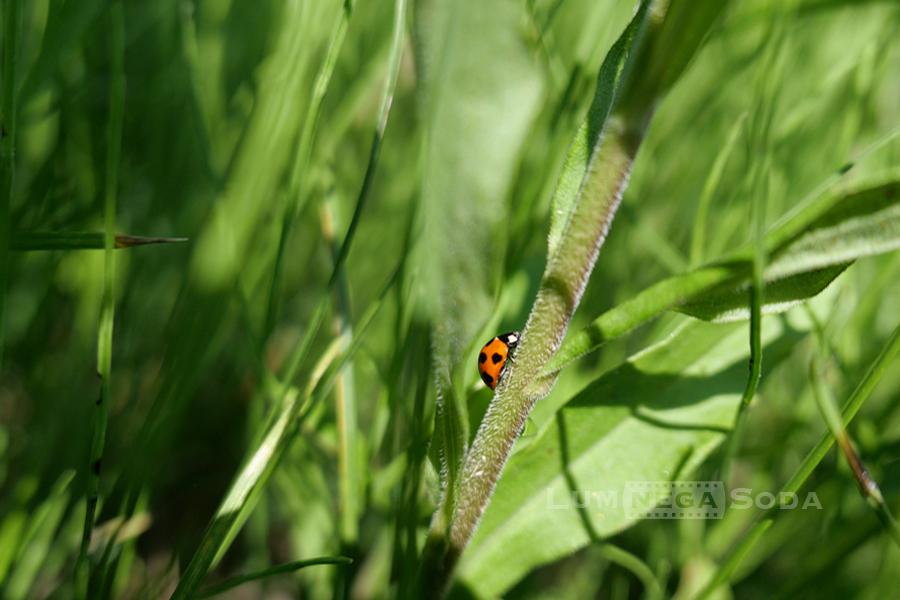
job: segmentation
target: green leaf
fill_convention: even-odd
[[[821,292],[856,259],[888,252],[900,248],[900,185],[893,177],[897,174],[892,173],[886,178],[882,176],[854,186],[838,195],[839,201],[813,222],[801,233],[784,242],[773,254],[773,259],[765,273],[766,283],[764,313],[781,312]],[[748,301],[749,279],[736,286],[731,283],[698,295],[676,310],[704,320],[724,321],[748,318]]]
[[[783,312],[806,299],[816,296],[835,280],[852,263],[848,262],[786,277],[766,283],[762,310],[763,314],[773,314]],[[738,287],[728,286],[721,290],[714,290],[700,295],[682,306],[674,308],[679,312],[707,321],[724,322],[749,319],[750,315],[748,304],[750,285],[749,281]]]
[[[730,428],[746,381],[747,336],[745,324],[713,325],[691,320],[674,336],[647,351],[642,352],[588,386],[561,409],[555,421],[511,458],[481,525],[460,565],[461,582],[478,598],[500,595],[535,567],[559,559],[596,540],[609,537],[637,523],[626,518],[623,502],[624,486],[628,481],[667,481],[687,478],[723,439]],[[776,364],[792,341],[778,319],[769,318],[764,329],[763,343],[780,349],[767,348],[770,366]],[[584,493],[597,494],[583,512],[573,507],[572,491],[580,492],[578,502],[584,502]],[[600,506],[605,494],[615,494],[617,505]],[[567,503],[569,508],[553,509]]]
[[[775,251],[769,271],[774,278],[805,272],[891,251],[900,248],[900,181],[896,171],[875,179],[856,184],[850,190],[844,190],[838,202],[805,230]]]
[[[776,283],[766,312],[778,312],[775,300],[782,308],[818,294],[853,260],[900,249],[900,172],[892,170],[844,187],[830,190],[809,202],[802,201],[803,208],[768,232],[765,240],[771,259],[766,269],[766,281]],[[544,369],[544,375],[554,373],[576,358],[598,348],[608,340],[623,334],[667,310],[679,310],[697,317],[712,320],[725,320],[746,317],[748,294],[744,292],[750,280],[752,248],[734,254],[722,262],[699,268],[684,275],[663,280],[601,315],[585,328],[567,340]]]

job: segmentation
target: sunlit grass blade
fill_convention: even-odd
[[[360,220],[371,193],[373,182],[398,76],[405,24],[405,10],[406,0],[397,0],[395,24],[392,36],[392,48],[388,70],[388,75],[381,99],[380,107],[377,117],[377,122],[362,186],[360,190],[351,220],[346,233],[341,241],[340,249],[325,291],[320,300],[311,324],[304,337],[296,346],[287,362],[284,380],[289,381],[296,375],[321,324],[328,301],[328,297],[337,282],[351,247]],[[271,302],[268,309],[272,310]]]
[[[63,250],[105,249],[105,232],[46,232],[12,231],[9,250],[20,251]],[[122,234],[114,234],[114,249],[121,249],[147,245],[187,242],[188,238],[167,238],[135,236]]]
[[[336,338],[319,360],[301,399],[301,392],[293,389],[285,399],[284,403],[276,408],[274,421],[260,444],[248,458],[230,487],[205,534],[202,542],[180,580],[172,596],[173,600],[192,598],[210,571],[233,539],[255,503],[281,456],[297,431],[299,407],[317,384],[327,368],[339,356],[341,340]]]
[[[32,510],[26,526],[13,547],[17,547],[16,559],[3,586],[3,597],[9,600],[26,600],[33,589],[33,584],[46,566],[57,532],[73,493],[69,486],[75,477],[74,471],[65,471],[55,482],[44,500]]]
[[[334,339],[327,350],[321,357],[303,391],[289,389],[281,403],[274,408],[272,423],[258,447],[249,455],[222,502],[205,534],[204,538],[173,593],[172,600],[180,600],[192,598],[209,572],[221,558],[248,517],[283,454],[297,434],[300,424],[331,390],[336,377],[352,359],[374,317],[383,303],[384,297],[397,281],[400,268],[398,268],[377,300],[371,304],[356,326],[353,340],[347,348],[347,340],[340,337]]]
[[[340,18],[331,37],[326,57],[319,70],[314,84],[309,107],[299,136],[289,182],[287,200],[282,220],[282,226],[271,281],[264,327],[264,338],[269,334],[274,326],[277,315],[285,248],[295,220],[303,207],[303,185],[318,124],[323,102],[341,50],[356,0],[344,0]]]
[[[347,565],[353,562],[350,558],[337,556],[339,557],[326,557],[292,562],[242,576],[233,577],[213,586],[199,590],[193,598],[199,599],[211,597],[225,592],[245,583],[281,574],[293,572],[306,567],[318,565]]]
[[[354,374],[351,363],[345,371],[337,376],[334,388],[335,411],[338,434],[338,484],[340,515],[340,532],[342,548],[352,548],[358,541],[358,523],[361,501],[359,495],[360,475],[358,467],[359,455],[357,441],[359,437]],[[345,272],[342,272],[333,292],[333,330],[345,340],[352,339],[352,332],[350,301],[350,288]],[[327,203],[321,206],[320,213],[324,239],[331,248],[334,259],[338,256],[339,248],[334,238],[333,215]]]
[[[75,569],[76,587],[75,592],[76,598],[87,599],[90,571],[88,555],[99,496],[99,480],[109,414],[114,314],[114,285],[115,263],[114,259],[116,210],[125,98],[125,85],[124,62],[125,40],[124,10],[121,1],[115,1],[110,6],[112,57],[112,79],[110,93],[104,212],[105,229],[104,236],[104,285],[99,324],[98,341],[98,372],[101,382],[100,398],[96,403],[94,428],[89,467],[87,471],[87,503],[80,550]]]

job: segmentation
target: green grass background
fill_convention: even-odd
[[[355,559],[352,567],[317,567],[243,586],[233,597],[391,598],[411,575],[437,496],[437,478],[422,449],[432,427],[435,398],[429,330],[435,310],[454,313],[450,351],[466,356],[493,335],[523,326],[544,266],[551,199],[570,143],[591,99],[600,63],[634,11],[634,3],[590,0],[505,1],[492,8],[472,1],[450,9],[436,0],[411,3],[395,95],[373,184],[339,284],[327,293],[337,245],[342,243],[363,185],[387,70],[394,4],[359,0],[353,10],[295,197],[291,197],[293,167],[314,84],[343,11],[339,0],[154,2],[124,3],[126,92],[115,231],[191,241],[117,251],[111,391],[90,593],[91,597],[166,598],[188,564],[245,456],[254,449],[280,396],[270,393],[270,373],[281,373],[326,293],[328,312],[293,383],[302,390],[340,327],[354,326],[379,297],[398,264],[402,270],[333,391],[309,413],[270,477],[251,516],[207,582],[296,560],[343,554]],[[763,156],[769,225],[871,143],[900,124],[900,7],[888,2],[813,0],[782,3],[746,0],[733,3],[653,119],[619,212],[573,324],[575,330],[659,280],[741,248],[753,240],[749,209],[756,179],[748,175]],[[96,373],[104,253],[80,250],[13,253],[6,296],[4,361],[0,373],[0,594],[12,600],[72,597],[99,383]],[[99,1],[24,1],[19,60],[16,178],[9,222],[14,230],[102,231],[112,59],[109,6]],[[861,259],[815,300],[776,319],[792,333],[763,364],[764,377],[731,472],[735,486],[776,492],[826,427],[814,404],[806,366],[819,334],[829,346],[831,384],[840,402],[849,395],[900,320],[900,255]],[[831,453],[811,479],[824,510],[787,516],[770,531],[733,578],[733,597],[888,598],[900,583],[900,554],[857,491],[846,464]],[[495,591],[509,598],[683,598],[741,536],[751,515],[737,514],[718,523],[648,521],[533,571]],[[849,431],[892,506],[900,492],[900,368],[890,369]],[[557,409],[586,385],[690,319],[669,314],[567,367],[550,397],[539,402],[525,436],[547,429]],[[693,253],[699,197],[733,130],[738,132],[710,201],[703,245]],[[468,357],[464,380],[473,432],[490,398]],[[900,166],[900,145],[895,140],[865,158],[853,177]],[[284,247],[276,299],[269,301],[287,203],[301,207]],[[444,274],[442,248],[480,263],[475,278]],[[354,408],[350,447],[341,437],[336,398]],[[456,248],[468,224],[482,233],[478,246]],[[468,576],[452,593],[478,595],[484,590]],[[695,467],[698,478],[715,474],[717,453]],[[772,115],[763,137],[753,116],[762,104]],[[447,203],[459,203],[456,223],[437,220]],[[347,489],[339,468],[349,446],[352,469]],[[522,548],[509,544],[501,559],[515,563]],[[460,280],[451,304],[440,286]],[[783,19],[783,37],[770,41],[776,20]],[[731,391],[740,395],[746,375],[741,370]],[[776,59],[766,63],[765,44],[775,44]]]

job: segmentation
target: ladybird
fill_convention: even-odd
[[[478,368],[480,375],[485,384],[493,390],[496,388],[508,360],[512,361],[514,352],[520,340],[520,334],[515,331],[497,336],[484,345],[479,355]]]

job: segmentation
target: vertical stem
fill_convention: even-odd
[[[88,554],[99,495],[99,477],[109,412],[114,310],[115,228],[117,195],[125,96],[124,53],[125,41],[123,4],[118,0],[110,5],[112,48],[110,102],[104,207],[104,287],[101,307],[98,338],[98,373],[101,379],[101,394],[96,404],[95,423],[88,476],[86,512],[80,551],[76,564],[76,598],[83,599],[87,597],[90,571],[88,560]]]
[[[358,526],[359,510],[358,481],[357,420],[352,363],[344,371],[336,376],[334,390],[336,419],[338,432],[338,482],[340,513],[340,533],[342,552],[350,552],[358,540]],[[333,292],[334,309],[333,332],[335,337],[347,340],[344,351],[354,335],[351,322],[349,287],[345,271],[342,272]],[[340,252],[339,245],[335,240],[333,218],[330,208],[325,202],[320,209],[320,219],[322,224],[323,236],[327,244],[331,246],[332,255],[336,259]]]
[[[21,0],[7,0],[5,4],[4,19],[4,30],[2,96],[2,119],[2,141],[0,147],[2,154],[0,161],[0,366],[2,362],[5,338],[5,297],[8,275],[8,258],[10,238],[10,211],[14,186],[16,126],[17,116],[17,60],[21,19]]]

